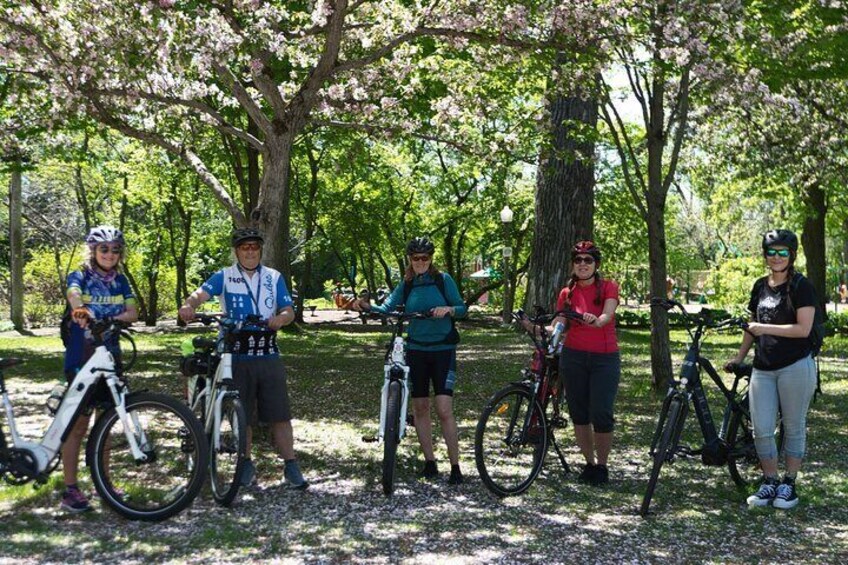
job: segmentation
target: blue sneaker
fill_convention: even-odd
[[[285,460],[284,473],[284,478],[288,487],[293,489],[302,490],[308,487],[309,483],[304,479],[296,459]]]

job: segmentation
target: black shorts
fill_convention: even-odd
[[[407,355],[407,362],[410,368],[410,378],[412,385],[412,398],[424,398],[429,397],[430,382],[432,383],[435,395],[443,395],[452,396],[456,377],[456,349],[432,351],[408,350]]]
[[[238,358],[233,360],[233,378],[244,407],[248,422],[254,425],[258,422],[267,423],[273,423],[292,420],[286,378],[286,369],[280,357],[259,357],[246,359]]]

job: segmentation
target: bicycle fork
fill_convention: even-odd
[[[406,416],[408,407],[409,389],[408,376],[410,367],[394,363],[390,364],[387,363],[384,368],[384,384],[382,388],[380,416],[380,422],[378,436],[378,441],[383,441],[385,433],[386,421],[386,414],[389,390],[389,386],[392,381],[399,381],[401,385],[401,405],[399,415],[398,440],[404,437],[406,425]]]

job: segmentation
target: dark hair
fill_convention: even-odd
[[[602,275],[597,269],[593,275],[595,278],[594,284],[596,288],[596,296],[593,302],[597,305],[602,305]],[[572,290],[576,285],[579,279],[577,278],[576,274],[572,274],[566,288],[569,288],[569,305]]]

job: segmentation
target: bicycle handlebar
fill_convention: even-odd
[[[527,315],[523,310],[519,309],[511,314],[514,320],[519,322],[526,319],[535,325],[545,325],[558,317],[565,317],[566,319],[583,322],[583,315],[573,310],[568,309],[560,310],[552,314],[540,313],[532,317]]]
[[[425,319],[432,318],[432,314],[429,312],[404,312],[396,311],[384,313],[371,311],[362,312],[363,315],[375,319],[387,319],[394,318],[400,321],[404,321],[412,319]]]
[[[218,325],[223,329],[227,331],[237,331],[242,329],[247,325],[252,325],[268,332],[276,332],[268,327],[267,320],[261,318],[255,314],[248,315],[244,320],[236,320],[227,317],[223,314],[206,314],[196,313],[192,321],[197,321],[207,326],[214,323]]]
[[[674,308],[679,309],[687,321],[706,328],[715,329],[721,329],[731,327],[739,328],[745,330],[748,326],[748,321],[741,317],[734,317],[716,320],[714,310],[703,308],[695,315],[688,313],[681,302],[660,297],[653,297],[650,302],[651,307],[661,307],[668,311]]]

